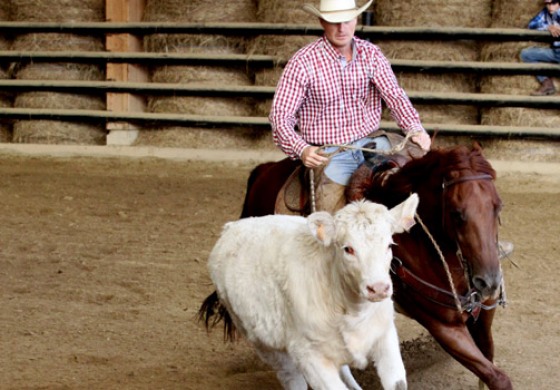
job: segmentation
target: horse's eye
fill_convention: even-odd
[[[466,219],[464,215],[461,211],[457,210],[450,212],[451,217],[454,222],[455,223],[459,225],[464,224],[462,223],[466,222]]]
[[[349,254],[350,255],[354,255],[355,253],[354,249],[350,246],[345,246],[343,249],[345,253]]]

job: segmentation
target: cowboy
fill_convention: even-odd
[[[414,133],[410,139],[425,151],[430,150],[431,140],[421,123],[418,113],[413,107],[405,92],[399,85],[388,61],[378,46],[354,36],[358,16],[370,6],[373,0],[358,8],[353,0],[321,0],[319,9],[307,3],[302,9],[318,18],[325,33],[322,37],[299,50],[288,62],[278,83],[269,118],[271,123],[274,142],[284,153],[293,159],[300,159],[307,168],[325,167],[316,195],[316,206],[318,210],[334,211],[345,205],[344,191],[354,170],[364,161],[363,153],[359,149],[373,140],[367,136],[379,129],[383,100],[391,112],[392,116],[405,134]],[[386,136],[375,138],[375,149],[390,149],[390,143]],[[325,156],[337,151],[339,146],[321,147],[325,145],[351,145],[355,149],[345,149],[329,158]]]

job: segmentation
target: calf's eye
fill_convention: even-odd
[[[346,253],[350,255],[354,255],[355,253],[354,249],[353,248],[349,246],[345,246],[343,249],[345,252]]]

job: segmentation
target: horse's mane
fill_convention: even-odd
[[[449,148],[434,148],[422,157],[412,159],[401,168],[394,171],[386,171],[382,168],[380,172],[376,172],[375,167],[367,173],[362,169],[357,171],[350,184],[349,192],[355,198],[361,196],[371,200],[389,204],[396,204],[430,180],[436,180],[440,183],[451,178],[451,172],[469,171],[474,174],[488,174],[495,180],[496,173],[484,156],[479,145],[475,144],[472,148],[465,146],[457,146]],[[391,168],[391,163],[385,164],[387,168]]]

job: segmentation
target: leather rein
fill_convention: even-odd
[[[434,285],[424,280],[415,274],[403,264],[402,260],[397,257],[393,257],[391,264],[391,272],[398,277],[404,286],[410,288],[430,301],[445,307],[456,309],[460,313],[467,312],[476,322],[481,310],[491,310],[495,308],[499,305],[505,306],[506,304],[503,279],[500,288],[499,298],[493,305],[486,305],[482,303],[480,295],[471,285],[472,276],[470,267],[462,255],[459,245],[457,243],[457,255],[461,262],[465,271],[464,277],[467,281],[469,288],[466,295],[460,295],[456,293],[453,282],[450,277],[447,265],[439,247],[423,223],[420,223],[432,241],[437,250],[440,255],[448,276],[452,291],[447,290]],[[453,185],[467,181],[480,180],[493,180],[492,176],[487,174],[465,176],[442,182],[443,191]]]

